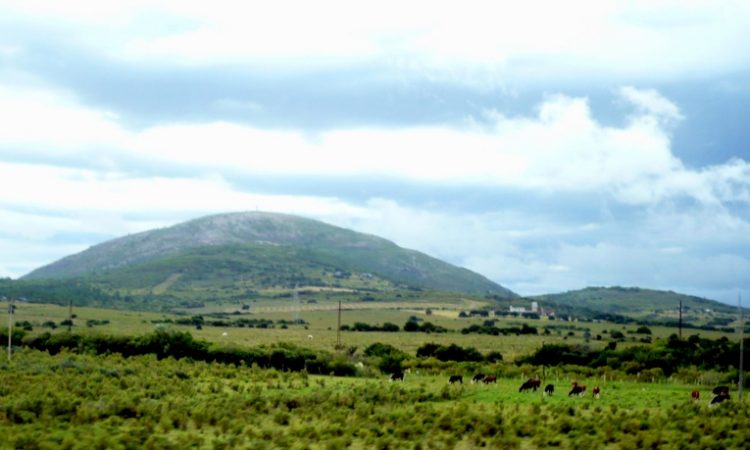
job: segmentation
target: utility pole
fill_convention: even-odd
[[[13,322],[12,318],[14,313],[15,307],[14,307],[12,298],[9,298],[8,313],[8,346],[7,350],[9,363],[11,359],[12,347],[12,328]]]
[[[69,313],[68,328],[68,332],[71,333],[72,332],[73,316],[73,302],[72,297],[69,301]]]
[[[338,308],[337,331],[337,341],[336,348],[339,349],[341,348],[341,337],[340,333],[341,329],[341,302],[339,299]]]
[[[680,300],[679,303],[679,314],[678,329],[679,337],[681,340],[682,336],[682,300]]]
[[[739,365],[738,388],[738,393],[739,401],[742,402],[743,400],[743,390],[744,378],[743,374],[744,370],[744,322],[742,306],[741,294],[738,294],[739,323],[740,337],[740,346]]]

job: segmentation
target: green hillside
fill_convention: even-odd
[[[713,300],[673,292],[631,287],[588,287],[584,289],[533,297],[543,305],[556,311],[561,315],[571,315],[581,317],[597,317],[618,316],[648,322],[676,322],[679,317],[679,303],[682,302],[683,323],[697,325],[726,326],[732,322],[737,312],[736,308]]]
[[[209,216],[170,227],[131,235],[105,242],[36,270],[25,276],[23,280],[56,279],[71,279],[84,280],[101,289],[121,295],[164,296],[206,299],[239,298],[260,289],[284,288],[289,289],[300,286],[372,290],[395,289],[427,289],[481,295],[490,294],[506,298],[516,296],[512,292],[476,273],[449,264],[419,252],[402,248],[388,240],[295,216],[252,212]]]

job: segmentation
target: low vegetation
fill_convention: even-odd
[[[132,356],[59,353],[54,355],[30,349],[16,353],[12,364],[0,364],[0,435],[8,448],[28,449],[155,448],[246,449],[265,448],[506,448],[510,449],[559,447],[572,449],[611,448],[633,449],[652,448],[705,449],[743,448],[750,438],[750,410],[746,404],[730,401],[709,409],[705,400],[695,402],[689,399],[690,386],[618,382],[604,385],[601,399],[567,397],[563,391],[549,397],[517,392],[518,381],[501,379],[494,385],[447,385],[445,376],[407,375],[403,382],[389,382],[383,377],[339,378],[261,368],[149,355]]]

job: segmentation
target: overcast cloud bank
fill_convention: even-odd
[[[734,106],[750,98],[750,55],[743,47],[750,39],[750,9],[742,1],[720,9],[710,2],[595,2],[555,7],[546,2],[499,11],[482,1],[450,9],[431,4],[381,5],[368,11],[341,1],[310,6],[276,3],[259,10],[236,11],[227,5],[168,2],[84,3],[11,2],[0,6],[0,180],[0,276],[16,276],[111,237],[175,223],[209,213],[257,209],[304,215],[381,236],[477,271],[522,294],[538,294],[595,285],[633,285],[674,290],[730,301],[750,284],[750,169],[746,129]],[[734,111],[721,119],[734,138],[725,140],[700,119],[707,112],[681,88],[688,82],[708,87],[704,98],[733,100],[703,104],[713,112]],[[696,136],[719,136],[716,142],[697,141]],[[332,10],[347,20],[331,20]]]

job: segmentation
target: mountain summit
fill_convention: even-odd
[[[414,250],[404,249],[385,239],[326,224],[322,222],[292,215],[258,212],[244,212],[208,216],[164,228],[130,235],[104,242],[26,274],[25,279],[56,278],[83,278],[115,288],[149,288],[157,290],[180,286],[184,288],[232,283],[241,278],[245,288],[293,287],[297,285],[330,285],[332,279],[341,280],[356,275],[361,279],[378,280],[387,285],[477,294],[488,293],[505,297],[517,296],[513,292],[468,269],[457,267]]]

